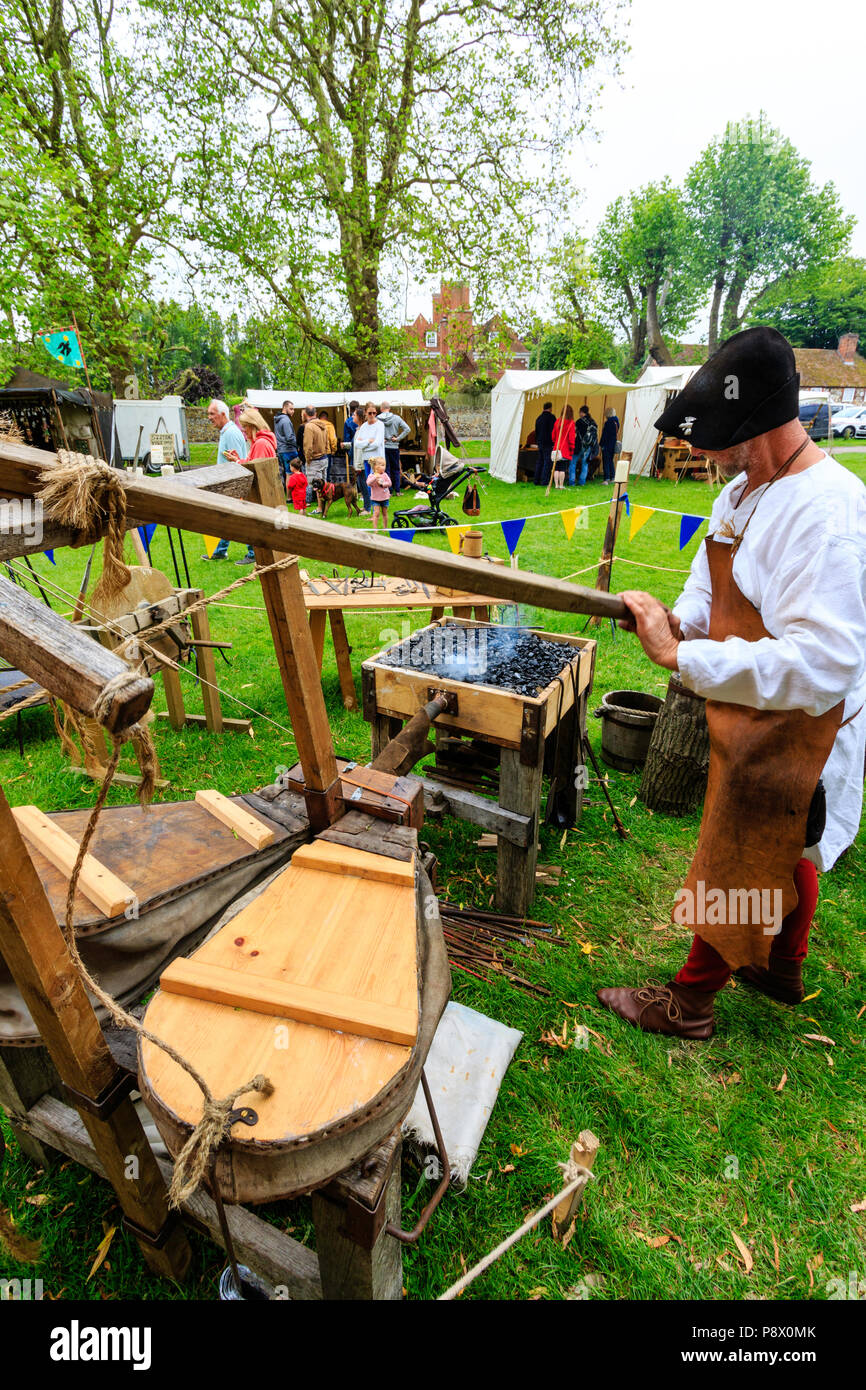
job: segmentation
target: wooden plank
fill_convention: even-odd
[[[83,714],[93,716],[106,686],[112,683],[112,700],[105,727],[117,733],[142,718],[151,703],[154,687],[149,677],[134,674],[125,662],[20,587],[0,576],[0,653],[14,667]]]
[[[164,665],[161,671],[167,706],[167,716],[172,729],[179,730],[184,728],[186,721],[186,713],[180,676],[179,672],[170,666]]]
[[[275,833],[273,828],[265,825],[255,816],[216,790],[208,789],[198,789],[195,795],[195,801],[202,806],[220,822],[236,833],[257,851],[275,842]]]
[[[15,807],[12,813],[22,835],[31,844],[62,873],[70,878],[78,855],[80,845],[36,806]],[[79,890],[107,917],[114,917],[125,912],[127,908],[137,908],[137,893],[90,854],[84,856],[78,883]]]
[[[160,987],[167,992],[300,1022],[405,1046],[413,1046],[417,1036],[417,1011],[362,1000],[333,992],[247,973],[242,974],[224,967],[207,964],[194,958],[178,958],[169,965],[160,978]]]
[[[312,828],[322,829],[342,811],[332,735],[306,612],[301,582],[296,565],[264,575],[260,581],[297,749],[306,787],[314,796],[307,798]],[[243,513],[265,513],[269,516],[268,540],[262,543],[262,533],[245,535],[254,545],[257,564],[263,567],[286,555],[282,542],[283,523],[289,518],[275,459],[256,459],[251,465],[254,475],[253,496],[262,507],[233,501],[226,506],[240,507]],[[333,799],[314,795],[319,792],[330,793]]]
[[[367,1250],[346,1235],[346,1211],[344,1202],[333,1200],[335,1194],[340,1192],[339,1181],[312,1195],[312,1207],[323,1296],[327,1300],[380,1301],[399,1301],[403,1298],[402,1247],[400,1242],[381,1230],[372,1250]],[[385,1220],[399,1227],[401,1222],[401,1146],[398,1142],[381,1200],[385,1205]]]
[[[378,854],[342,847],[330,842],[318,839],[295,850],[292,861],[293,867],[306,868],[384,883],[414,887],[414,862],[399,862]]]
[[[472,595],[486,595],[492,599],[575,613],[596,613],[617,618],[627,615],[621,598],[555,578],[449,554],[423,546],[411,546],[374,533],[366,533],[287,511],[273,464],[274,486],[279,502],[248,502],[185,485],[177,479],[143,480],[121,475],[130,508],[142,519],[250,544],[256,549],[297,553],[309,558],[417,580],[431,587],[450,587]],[[57,463],[55,454],[0,442],[0,492],[6,491],[10,473],[25,480],[31,493],[37,490],[41,470]],[[254,472],[266,460],[256,460],[251,466]]]
[[[70,958],[67,946],[6,800],[0,790],[0,951],[18,986],[63,1083],[96,1100],[119,1076],[82,981]],[[84,1123],[125,1214],[140,1227],[156,1235],[168,1217],[166,1187],[133,1106],[127,1096],[105,1121],[83,1112]],[[161,1250],[141,1241],[142,1254],[153,1271],[181,1280],[189,1267],[191,1252],[182,1230],[171,1233]],[[137,1160],[131,1178],[130,1159]]]
[[[536,832],[525,847],[520,847],[501,837],[498,842],[496,900],[497,911],[518,916],[526,913],[532,902],[535,890],[535,873],[538,849]],[[533,767],[521,764],[519,750],[503,749],[500,764],[500,806],[531,818],[537,828],[540,803],[544,754],[544,743],[541,739],[537,763]]]
[[[224,722],[217,682],[214,652],[211,644],[211,631],[206,608],[195,611],[190,618],[195,646],[196,667],[202,694],[205,725],[210,732],[220,733],[224,731]],[[195,592],[195,601],[203,596],[203,591],[199,590]],[[225,647],[232,644],[218,644]]]
[[[324,641],[326,626],[326,610],[315,610],[310,613],[309,626],[318,669],[321,674],[324,652]]]
[[[276,1289],[283,1289],[291,1300],[318,1301],[322,1298],[317,1256],[314,1252],[242,1206],[226,1204],[225,1213],[237,1259],[262,1277]],[[53,1097],[45,1096],[30,1108],[23,1122],[27,1134],[104,1178],[106,1172],[81,1120],[73,1109]],[[203,1188],[182,1203],[184,1218],[219,1246],[224,1244],[215,1203]],[[157,1158],[157,1165],[166,1184],[170,1183],[173,1169],[171,1162]]]
[[[342,609],[336,608],[330,610],[330,621],[333,643],[344,706],[348,710],[355,710],[358,704],[351,667],[351,649],[349,645],[344,616]]]
[[[222,728],[220,732],[248,734],[252,726],[250,719],[238,719],[222,716]],[[207,714],[187,713],[185,721],[186,726],[193,726],[205,729],[209,728]],[[167,711],[157,712],[157,720],[169,720],[169,715]]]
[[[22,1151],[42,1167],[48,1167],[56,1156],[56,1151],[46,1147],[19,1123],[26,1120],[27,1112],[34,1103],[58,1084],[57,1074],[44,1047],[13,1047],[0,1045],[0,1106],[5,1110],[9,1124]]]
[[[445,811],[506,839],[517,846],[524,847],[529,844],[535,824],[533,817],[510,810],[470,791],[425,778],[416,778],[410,773],[410,778],[421,782],[424,792],[425,810],[433,814]]]

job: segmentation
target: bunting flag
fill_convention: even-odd
[[[392,539],[410,542],[414,541],[414,537],[416,533],[414,528],[408,527],[404,528],[390,528],[389,535]]]
[[[560,513],[567,539],[571,539],[580,516],[583,510],[583,507],[574,507],[564,510]]]
[[[44,551],[44,553],[52,565],[56,565],[56,562],[54,558],[54,553],[53,549]]]
[[[627,517],[630,516],[630,501],[627,493],[624,493],[620,499],[620,501],[624,504]]]
[[[526,523],[526,518],[519,518],[500,522],[503,534],[509,554],[513,555],[521,535]]]
[[[684,514],[681,518],[680,526],[679,549],[682,550],[687,545],[701,525],[708,519],[704,516],[697,516]]]
[[[451,526],[445,528],[447,538],[453,554],[458,554],[460,550],[460,543],[462,538],[470,528],[467,524],[466,526]]]
[[[202,537],[205,550],[209,560],[212,556],[219,543],[219,538],[214,536],[204,535]]]
[[[78,336],[73,328],[61,331],[39,334],[40,341],[46,350],[52,357],[69,367],[81,368],[83,364],[82,354]]]
[[[157,527],[157,523],[150,523],[138,527],[137,530],[146,551],[149,553],[151,541]]]
[[[644,506],[636,505],[630,514],[631,518],[630,525],[629,540],[632,540],[635,535],[648,521],[656,509]]]

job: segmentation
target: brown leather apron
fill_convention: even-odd
[[[733,970],[747,964],[766,967],[772,942],[782,920],[798,903],[792,874],[804,850],[808,808],[842,722],[844,700],[821,716],[813,717],[800,710],[767,710],[707,699],[706,710],[710,739],[709,777],[698,843],[686,883],[680,906],[672,914],[675,921],[686,922],[719,953]],[[753,642],[770,636],[757,609],[741,592],[732,575],[734,547],[710,537],[705,540],[712,587],[709,638],[720,642],[731,636]]]

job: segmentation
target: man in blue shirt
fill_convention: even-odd
[[[283,401],[282,412],[275,414],[274,422],[274,431],[277,442],[277,454],[284,485],[291,460],[299,456],[297,443],[292,418],[294,407],[290,400]]]
[[[247,442],[241,430],[230,418],[229,409],[225,402],[214,398],[208,408],[207,414],[212,425],[219,430],[217,465],[226,463],[226,451],[236,451],[241,459],[245,458],[248,452]],[[212,556],[202,555],[203,560],[226,560],[229,542],[221,538]],[[255,562],[252,547],[248,545],[245,557],[236,563],[246,564]]]

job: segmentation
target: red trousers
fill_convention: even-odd
[[[818,883],[817,870],[811,861],[801,858],[795,868],[794,881],[798,896],[797,906],[784,918],[779,933],[773,940],[770,951],[771,963],[773,958],[801,962],[807,955],[809,931],[814,917],[818,899]],[[733,972],[716,950],[696,934],[687,961],[675,978],[675,983],[705,992],[718,992],[727,982]]]

